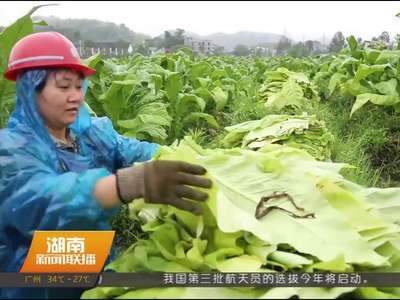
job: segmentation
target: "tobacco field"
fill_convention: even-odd
[[[364,48],[350,35],[342,52],[303,58],[273,57],[196,56],[187,47],[173,53],[144,56],[137,54],[121,58],[104,59],[99,54],[86,59],[85,63],[98,71],[89,80],[85,101],[95,116],[108,116],[119,133],[142,140],[159,143],[162,147],[156,159],[182,160],[203,165],[214,184],[202,216],[196,216],[169,206],[151,205],[139,200],[121,208],[120,213],[111,221],[116,233],[117,258],[104,269],[122,272],[400,272],[400,260],[400,50],[384,50]],[[98,288],[85,291],[81,298],[250,298],[400,298],[400,288],[153,288]],[[0,71],[4,72],[11,47],[17,40],[33,31],[33,22],[28,14],[3,31],[0,36]],[[0,128],[5,127],[14,103],[14,85],[0,78]]]

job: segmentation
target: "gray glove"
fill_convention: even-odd
[[[201,206],[194,203],[183,198],[199,201],[204,201],[208,198],[208,194],[188,186],[194,186],[206,188],[210,188],[212,184],[211,180],[200,176],[206,174],[206,169],[201,166],[179,161],[155,160],[140,165],[117,170],[116,174],[117,180],[117,188],[120,199],[124,203],[128,203],[137,198],[143,197],[146,203],[169,204],[181,209],[189,211],[195,214],[202,214]]]

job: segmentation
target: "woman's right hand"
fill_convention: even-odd
[[[123,203],[128,203],[137,198],[144,198],[146,203],[168,204],[195,214],[202,214],[201,206],[187,200],[204,201],[208,198],[208,194],[193,188],[194,187],[210,188],[212,185],[212,180],[200,176],[206,174],[206,169],[201,166],[180,161],[160,160],[155,160],[131,167],[118,170],[116,174],[118,195]]]

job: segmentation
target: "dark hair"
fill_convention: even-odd
[[[43,89],[47,81],[47,79],[49,75],[47,69],[46,71],[46,75],[42,81],[37,85],[35,89],[37,93],[40,93]]]
[[[46,71],[46,75],[43,80],[43,81],[38,84],[35,89],[37,93],[40,93],[43,89],[46,84],[47,81],[51,74],[57,73],[60,71],[74,71],[74,70],[67,68],[46,68],[45,71]],[[82,79],[83,80],[85,78],[82,72],[77,72],[79,75],[80,79]]]

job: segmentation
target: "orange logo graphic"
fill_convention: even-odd
[[[79,273],[84,272],[96,273],[101,271],[109,253],[115,233],[114,231],[35,231],[29,252],[23,266],[20,271],[24,273],[49,272],[75,272]]]

